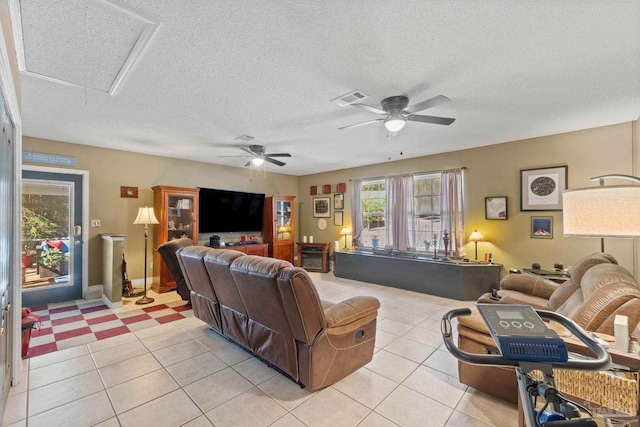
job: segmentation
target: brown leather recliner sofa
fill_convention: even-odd
[[[554,311],[568,317],[588,331],[612,335],[614,319],[616,314],[628,316],[629,331],[633,332],[640,322],[640,288],[631,274],[617,263],[614,258],[606,254],[593,254],[578,260],[571,271],[571,279],[561,285],[537,277],[515,274],[508,275],[501,281],[500,301],[492,300],[490,294],[480,296],[478,303],[487,303],[528,304],[536,308]],[[460,382],[508,401],[516,403],[518,393],[514,370],[510,368],[479,366],[458,362]],[[496,345],[487,330],[485,323],[476,311],[472,310],[473,315],[458,318],[458,346],[467,352],[484,354],[497,351]]]
[[[194,315],[253,354],[275,367],[295,381],[311,390],[319,389],[333,384],[371,361],[374,350],[378,299],[364,296],[351,298],[336,304],[321,302],[316,289],[306,271],[287,262],[271,258],[247,255],[237,251],[216,249],[199,246],[180,248],[175,254],[190,292]]]

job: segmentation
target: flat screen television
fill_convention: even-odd
[[[261,232],[265,195],[261,194],[205,188],[199,188],[199,233],[232,232]]]

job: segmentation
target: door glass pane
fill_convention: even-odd
[[[35,288],[45,286],[67,286],[73,283],[72,270],[73,261],[70,246],[72,241],[71,230],[73,183],[57,183],[33,180],[23,180],[22,189],[22,258],[21,263],[23,274],[23,289]]]
[[[288,201],[276,201],[276,223],[277,227],[276,240],[289,240],[292,238],[291,215],[291,203]]]
[[[171,195],[168,198],[167,229],[167,235],[169,240],[186,237],[196,241],[198,240],[193,238],[193,233],[192,226],[193,220],[194,198],[189,196]]]

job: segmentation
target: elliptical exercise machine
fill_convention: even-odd
[[[477,307],[498,347],[500,354],[477,354],[466,352],[457,347],[453,341],[451,319],[471,314],[471,310],[467,308],[455,309],[450,311],[442,317],[441,330],[446,348],[458,359],[469,364],[504,366],[514,366],[526,425],[530,427],[596,427],[597,425],[591,413],[584,407],[565,398],[556,388],[553,372],[554,368],[591,371],[605,370],[611,364],[611,358],[608,352],[583,329],[567,318],[554,312],[534,309],[527,305],[491,304],[479,304]],[[552,320],[564,326],[595,353],[595,358],[585,359],[570,359],[565,342],[553,331],[545,326],[542,318]],[[535,380],[530,373],[536,370],[541,371],[543,380]],[[537,411],[536,404],[538,396],[544,399],[543,407]]]

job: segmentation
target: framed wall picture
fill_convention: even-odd
[[[343,209],[344,207],[344,194],[334,194],[334,209]]]
[[[532,216],[531,219],[531,238],[552,239],[553,237],[553,217],[549,216]]]
[[[322,197],[318,198],[313,198],[313,216],[319,218],[328,218],[331,216],[330,209],[330,197]]]
[[[334,226],[342,226],[343,224],[343,212],[341,211],[335,211],[334,214]]]
[[[488,220],[504,220],[508,219],[507,204],[507,196],[500,196],[498,197],[485,197],[485,218]]]
[[[562,195],[564,190],[568,188],[568,166],[558,166],[556,167],[532,169],[521,170],[521,211],[557,211],[562,210]]]
[[[138,198],[138,187],[122,186],[121,185],[120,192],[121,190],[120,196],[123,198]]]

